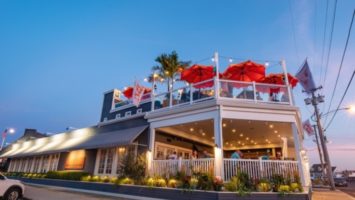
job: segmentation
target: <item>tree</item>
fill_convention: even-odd
[[[166,80],[167,84],[168,92],[172,91],[170,86],[173,82],[173,80],[177,78],[178,73],[180,72],[187,67],[190,63],[190,61],[180,61],[178,55],[176,51],[172,51],[171,54],[162,54],[155,59],[155,61],[159,64],[157,65],[152,67],[153,74],[149,76],[149,81],[153,81],[154,78],[160,80]],[[154,76],[155,73],[155,78]]]

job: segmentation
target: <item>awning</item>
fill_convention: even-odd
[[[149,126],[146,125],[142,126],[136,127],[107,132],[99,133],[94,128],[90,128],[78,129],[71,132],[58,134],[51,136],[32,140],[20,143],[16,143],[9,146],[7,151],[3,153],[0,157],[4,157],[8,158],[40,155],[71,151],[73,150],[86,149],[107,148],[132,144],[134,140]]]

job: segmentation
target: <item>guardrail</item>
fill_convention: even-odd
[[[297,175],[299,175],[298,165],[297,161],[270,160],[265,160],[237,159],[224,159],[224,180],[229,181],[232,177],[236,175],[238,171],[243,172],[248,174],[250,178],[255,179],[259,179],[264,178],[269,179],[275,174],[283,175],[284,177],[288,176],[292,179]]]

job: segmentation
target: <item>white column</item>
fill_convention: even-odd
[[[281,137],[282,143],[282,157],[283,159],[288,157],[288,144],[287,137]]]
[[[155,128],[151,127],[150,129],[149,136],[149,147],[147,153],[147,169],[148,173],[152,174],[151,173],[153,172],[152,165],[153,160],[154,156],[155,137]]]
[[[102,150],[98,149],[97,149],[96,158],[94,171],[94,175],[98,175],[98,171],[100,159],[100,154],[101,152],[100,151]]]
[[[295,148],[298,165],[301,181],[302,185],[307,187],[309,186],[306,182],[305,178],[307,177],[306,173],[307,173],[304,168],[304,161],[301,155],[301,151],[303,148],[302,144],[300,141],[299,133],[297,127],[298,126],[294,123],[292,123],[291,126],[292,126],[292,130],[294,141]]]
[[[224,171],[223,152],[223,140],[222,127],[222,123],[221,110],[219,110],[218,114],[219,115],[214,118],[214,135],[215,141],[214,154],[215,158],[214,162],[215,166],[215,176],[221,176],[224,180]]]

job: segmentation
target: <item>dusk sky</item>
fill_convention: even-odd
[[[78,128],[97,124],[99,120],[104,92],[114,88],[121,88],[133,84],[134,80],[142,80],[150,73],[156,57],[162,53],[170,53],[173,49],[178,52],[182,60],[190,60],[194,62],[204,60],[203,64],[212,64],[209,59],[216,50],[223,56],[221,70],[227,67],[226,58],[233,57],[242,62],[247,59],[269,61],[286,59],[288,71],[295,74],[307,56],[318,86],[322,84],[326,102],[320,107],[323,112],[327,110],[339,66],[355,4],[355,0],[338,0],[329,65],[325,84],[320,80],[322,61],[323,35],[325,19],[326,1],[319,0],[223,1],[162,1],[108,1],[73,0],[47,1],[27,1],[0,0],[0,130],[13,126],[17,132],[7,138],[9,143],[22,135],[25,128],[35,128],[44,133],[61,133],[69,126]],[[330,153],[333,164],[341,169],[355,169],[355,115],[341,110],[327,131]],[[355,68],[355,30],[353,30],[331,109],[335,109]],[[309,118],[314,109],[309,106],[305,106],[303,100],[306,96],[298,85],[294,90],[297,105],[301,108],[303,120]],[[334,0],[329,0],[329,8],[325,51],[322,71],[324,75],[334,3]],[[318,162],[314,144],[311,138],[305,137],[305,144],[312,163]],[[355,104],[355,83],[353,83],[341,107]],[[281,67],[271,65],[267,72],[281,71]]]

